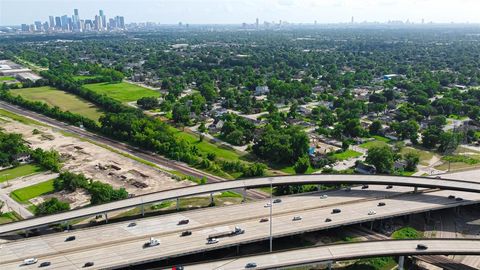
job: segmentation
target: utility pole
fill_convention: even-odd
[[[273,244],[272,227],[272,217],[273,205],[273,201],[272,196],[273,198],[273,192],[272,183],[273,179],[271,177],[270,180],[270,193],[271,191],[270,198],[270,219],[269,217],[270,223],[270,237],[269,241],[270,247],[270,254],[273,250]]]

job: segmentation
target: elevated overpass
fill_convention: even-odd
[[[419,240],[387,240],[331,245],[280,252],[269,253],[260,255],[217,261],[193,265],[185,266],[185,270],[234,270],[245,269],[246,263],[257,263],[256,269],[271,269],[307,265],[318,263],[330,263],[336,261],[373,257],[394,256],[400,256],[399,265],[403,267],[403,256],[420,255],[480,255],[480,240],[476,239],[423,239]],[[427,250],[421,250],[417,249],[417,244],[423,244],[427,246]]]
[[[154,193],[96,206],[87,207],[54,215],[29,219],[0,226],[0,234],[23,230],[38,228],[44,226],[83,217],[87,217],[133,207],[142,206],[146,204],[155,203],[166,200],[173,200],[179,198],[230,190],[248,189],[269,186],[271,183],[273,186],[286,185],[321,184],[352,184],[356,185],[363,184],[381,185],[410,186],[415,188],[415,191],[418,187],[427,188],[438,188],[440,189],[480,193],[480,182],[474,182],[444,179],[435,179],[423,177],[414,177],[371,175],[301,175],[294,176],[265,177],[221,182],[176,189]]]

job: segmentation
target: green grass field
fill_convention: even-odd
[[[106,95],[112,98],[122,102],[128,102],[135,101],[143,97],[159,97],[160,93],[156,91],[138,86],[130,83],[120,82],[122,83],[104,83],[88,84],[84,85],[84,87],[95,92]]]
[[[31,199],[54,191],[54,187],[53,184],[54,180],[53,179],[38,184],[19,189],[16,190],[11,193],[10,196],[17,201],[21,203],[26,203]]]
[[[387,142],[379,140],[375,140],[373,141],[367,142],[360,145],[359,146],[366,149],[370,149],[374,147],[380,147],[387,146],[388,144]]]
[[[58,106],[61,110],[68,111],[82,115],[93,120],[98,120],[102,113],[100,109],[93,104],[74,95],[51,87],[45,86],[46,87],[29,88],[19,89],[10,91],[14,94],[19,95],[26,99],[45,102],[47,104],[53,106]]]
[[[36,165],[27,164],[25,165],[17,166],[17,167],[0,171],[0,183],[3,182],[23,176],[25,176],[37,173],[42,171],[44,170],[40,167]]]
[[[4,224],[20,220],[18,216],[13,212],[8,212],[0,215],[0,224]]]
[[[14,77],[10,76],[0,76],[0,81],[11,81],[16,80]]]
[[[337,160],[344,161],[342,160],[347,160],[351,158],[356,158],[362,156],[362,153],[360,153],[349,149],[341,153],[336,153],[331,156],[335,157]]]

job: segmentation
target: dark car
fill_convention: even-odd
[[[337,208],[336,208],[332,210],[333,215],[334,214],[341,213],[341,210]]]
[[[368,189],[369,187],[370,186],[365,184],[363,185],[362,185],[361,189]]]
[[[182,266],[176,266],[172,267],[172,270],[184,270],[184,267]]]
[[[260,223],[267,222],[270,220],[267,218],[262,218],[261,220],[260,218]]]
[[[257,266],[257,264],[252,262],[253,263],[247,263],[245,266],[245,268],[256,268]]]
[[[394,187],[391,185],[387,185],[386,189],[392,189]]]
[[[464,199],[460,197],[458,197],[454,200],[458,201],[462,201]]]
[[[83,267],[90,267],[94,265],[94,262],[86,262]]]
[[[76,237],[74,236],[70,236],[66,238],[65,241],[66,242],[72,241],[76,240]]]
[[[138,224],[136,222],[132,222],[128,224],[128,227],[134,227]]]
[[[351,191],[351,187],[346,187],[344,190],[347,192]]]
[[[427,250],[428,248],[426,245],[422,244],[418,244],[416,249],[419,250]]]
[[[278,198],[274,200],[273,199],[273,203],[281,203],[282,201],[282,200]]]
[[[331,222],[333,220],[331,218],[327,218],[326,217],[325,222]]]
[[[46,261],[48,262],[43,262],[38,266],[41,267],[46,267],[51,265],[51,262],[50,262]]]
[[[457,198],[453,195],[450,195],[449,194],[448,199],[454,199]]]
[[[192,235],[192,232],[188,230],[187,231],[183,231],[181,234],[182,238],[184,236],[188,236]]]
[[[184,225],[189,223],[189,220],[187,219],[183,219],[185,220],[180,220],[178,223],[178,225]]]
[[[379,202],[378,205],[380,207],[384,206],[387,204],[384,202]]]

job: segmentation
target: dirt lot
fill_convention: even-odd
[[[111,184],[115,188],[124,187],[129,193],[137,195],[186,186],[193,184],[189,181],[177,181],[161,171],[88,142],[72,137],[64,136],[61,133],[50,128],[31,125],[26,125],[10,119],[0,117],[0,122],[2,122],[2,128],[7,132],[18,133],[22,134],[27,142],[30,143],[32,148],[41,148],[47,150],[54,149],[61,154],[63,161],[63,170],[84,174],[89,178]],[[55,196],[70,202],[72,208],[88,204],[89,198],[88,194],[79,191],[72,193],[57,193]],[[43,198],[38,198],[39,203]]]

